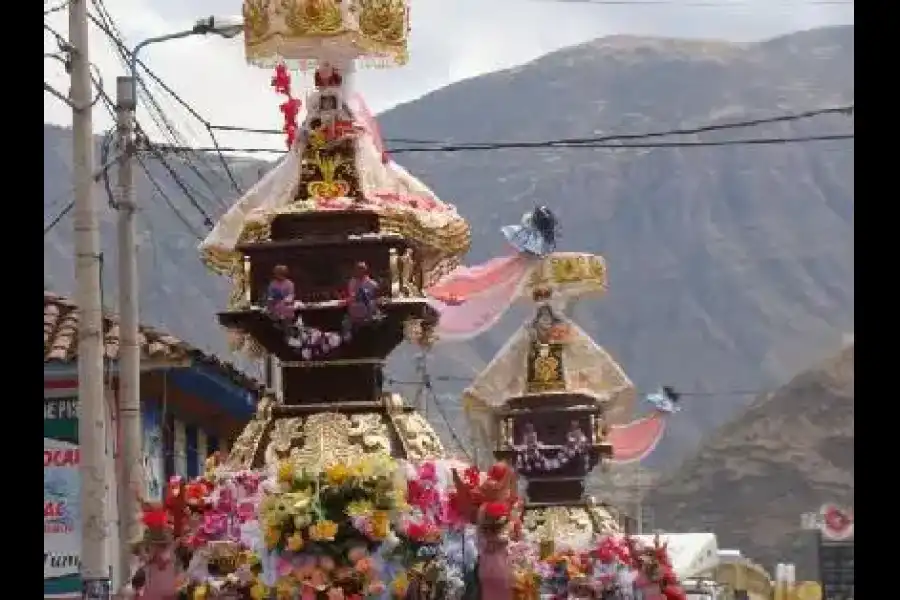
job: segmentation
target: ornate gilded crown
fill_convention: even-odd
[[[538,286],[533,289],[532,296],[533,300],[537,302],[545,301],[551,298],[553,293],[551,288],[547,286]]]

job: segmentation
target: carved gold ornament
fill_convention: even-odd
[[[341,32],[343,28],[341,9],[339,0],[280,0],[283,17],[288,30],[293,36],[314,36],[333,35]]]
[[[526,507],[523,519],[523,529],[526,537],[538,542],[545,540],[563,540],[572,541],[585,538],[588,543],[595,533],[608,534],[619,533],[620,529],[614,517],[603,507],[598,505],[586,506],[557,506],[539,509]]]
[[[604,291],[607,286],[607,272],[604,258],[595,255],[579,253],[555,253],[545,258],[529,279],[527,292],[533,296],[536,293],[544,294],[553,289],[564,291],[568,288],[577,288],[586,291]]]
[[[405,43],[407,28],[407,9],[403,0],[358,0],[357,7],[359,17],[359,30],[362,35],[380,44],[387,46],[399,46]]]
[[[269,30],[271,25],[270,12],[273,3],[272,0],[245,0],[243,6],[244,27],[246,40],[251,40],[262,38]]]
[[[391,454],[392,448],[387,427],[380,413],[349,415],[337,413],[316,413],[305,418],[297,417],[277,420],[271,434],[265,457],[267,464],[277,464],[279,460],[291,459],[298,468],[322,469],[337,463],[350,462],[368,454]]]
[[[425,418],[417,412],[407,412],[390,415],[402,444],[407,460],[418,461],[442,458],[446,455],[445,450],[439,437]]]
[[[272,421],[271,408],[274,403],[272,396],[264,396],[259,402],[254,416],[232,445],[224,465],[227,470],[239,471],[252,469],[262,439]]]
[[[558,379],[558,375],[559,361],[550,354],[537,356],[534,363],[535,377],[538,382],[547,383]]]
[[[314,63],[326,57],[337,55],[348,59],[361,58],[364,64],[375,63],[379,66],[402,65],[407,61],[408,15],[408,0],[244,0],[245,43],[248,62],[269,68],[281,59],[292,68],[311,68]]]

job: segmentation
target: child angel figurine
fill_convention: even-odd
[[[512,600],[515,580],[509,557],[508,546],[510,539],[518,537],[520,523],[519,514],[521,506],[517,494],[515,472],[506,463],[497,463],[489,470],[485,481],[474,487],[463,481],[455,470],[453,471],[454,483],[460,509],[476,527],[478,535],[478,581],[482,597],[494,600]]]

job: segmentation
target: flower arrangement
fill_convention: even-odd
[[[502,462],[485,471],[440,461],[418,464],[400,463],[384,456],[371,456],[313,471],[301,469],[288,459],[268,473],[211,471],[206,477],[184,482],[172,481],[166,503],[145,506],[144,570],[155,570],[148,582],[179,589],[179,597],[188,600],[236,599],[273,600],[461,600],[486,596],[533,600],[540,598],[614,600],[637,597],[647,600],[686,600],[669,561],[668,548],[658,540],[649,546],[626,536],[601,536],[590,549],[573,550],[521,539],[519,528],[520,503],[515,494],[514,471]],[[509,574],[509,587],[501,591],[495,579],[483,580],[486,571],[498,574],[505,569]],[[173,512],[184,515],[184,531],[175,537]]]
[[[535,600],[540,597],[565,598],[591,598],[601,600],[614,600],[639,597],[649,600],[686,600],[685,593],[678,583],[670,563],[666,546],[657,539],[653,546],[644,546],[634,538],[618,536],[606,536],[599,539],[594,548],[586,551],[563,550],[554,552],[535,560],[514,561],[515,574],[514,597],[518,600]]]

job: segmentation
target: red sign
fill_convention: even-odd
[[[828,538],[833,540],[844,539],[853,536],[853,527],[854,525],[852,512],[841,508],[835,505],[825,505],[819,510],[822,517],[822,533]]]

